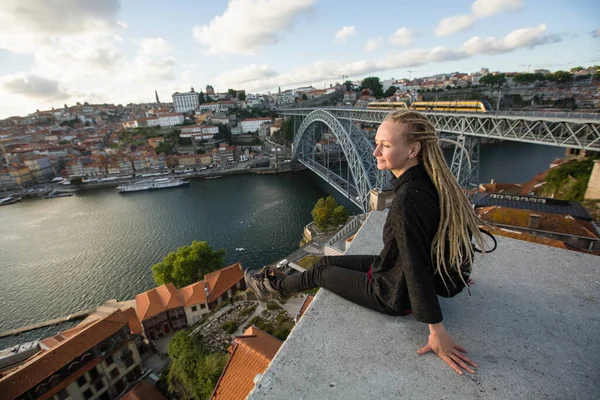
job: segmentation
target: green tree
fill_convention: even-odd
[[[222,249],[215,251],[204,241],[193,241],[191,245],[182,247],[175,252],[171,252],[160,262],[152,266],[152,271],[155,282],[159,285],[168,283],[172,283],[178,288],[194,283],[203,279],[203,275],[217,270],[223,267],[225,253]]]
[[[506,79],[505,74],[488,74],[480,78],[479,83],[483,85],[486,85],[492,87],[492,88],[497,87],[499,88],[503,86],[506,81]]]
[[[283,120],[281,131],[282,129],[284,139],[289,142],[293,141],[294,137],[294,123],[293,119]]]
[[[384,97],[388,97],[392,96],[396,93],[397,89],[396,87],[392,86],[391,86],[385,91],[384,96]]]
[[[343,206],[340,206],[332,196],[325,198],[320,198],[313,209],[312,212],[313,221],[318,228],[325,230],[332,227],[336,227],[346,222],[348,216],[346,211]]]
[[[556,82],[569,82],[573,80],[573,76],[571,73],[564,71],[560,70],[553,72],[553,77]]]
[[[351,91],[352,89],[352,82],[350,80],[346,80],[343,84],[345,88],[345,91]]]
[[[238,93],[238,98],[240,101],[244,101],[246,100],[246,96],[245,92],[241,91],[239,92]]]
[[[375,98],[379,98],[383,97],[384,93],[383,90],[383,86],[378,77],[368,77],[362,80],[361,86],[363,90],[365,89],[369,89],[373,91]]]
[[[202,104],[206,102],[204,95],[202,91],[201,90],[198,96],[199,105],[200,104]]]
[[[174,397],[186,399],[209,399],[214,388],[223,370],[227,360],[227,356],[219,353],[208,353],[191,337],[187,331],[178,331],[171,340],[168,347],[168,353],[172,361],[167,379],[169,391],[177,396]]]
[[[301,100],[304,101],[308,100],[307,96],[304,92],[301,97]]]
[[[228,96],[229,94],[230,98],[234,98],[237,97],[237,91],[233,89],[228,89]]]

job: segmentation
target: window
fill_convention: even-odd
[[[102,379],[99,379],[94,385],[95,388],[97,392],[101,391],[104,387],[104,383],[103,383]]]
[[[206,307],[206,305],[205,304],[201,304],[200,307],[201,309],[205,309]]]
[[[134,362],[132,357],[130,356],[123,358],[122,360],[125,364],[128,369]]]
[[[59,400],[66,400],[69,396],[65,389],[61,389],[56,395],[55,398]]]
[[[196,306],[192,306],[191,310],[193,311],[191,312],[196,312],[197,311],[197,307]]]
[[[117,392],[117,393],[121,393],[124,389],[125,387],[122,381],[123,380],[120,380],[116,382],[114,386]]]
[[[87,382],[85,375],[83,375],[78,378],[77,377],[77,382],[80,388],[84,386]]]
[[[112,356],[108,356],[105,360],[106,365],[107,367],[111,366],[114,362],[113,358]]]
[[[115,379],[119,376],[119,372],[118,368],[114,368],[109,372],[110,378],[114,380]]]
[[[89,371],[90,376],[92,380],[93,381],[98,380],[96,379],[100,378],[100,375],[95,367]]]
[[[83,392],[83,395],[86,400],[91,398],[93,397],[93,393],[92,393],[91,389],[88,389]]]

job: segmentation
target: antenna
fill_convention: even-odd
[[[411,80],[412,71],[413,72],[418,72],[414,70],[408,70],[410,69],[406,70],[409,72],[409,80]]]

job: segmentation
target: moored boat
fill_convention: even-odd
[[[118,186],[117,189],[120,193],[124,193],[142,191],[162,189],[168,188],[188,186],[189,182],[188,180],[178,179],[170,177],[166,178],[162,178],[151,180],[144,180],[136,182],[130,184],[122,185]]]
[[[5,205],[13,204],[22,200],[21,199],[20,197],[6,196],[8,197],[0,198],[0,206]]]

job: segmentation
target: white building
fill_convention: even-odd
[[[268,122],[272,121],[271,120],[270,118],[250,118],[243,120],[241,123],[242,134],[251,132],[253,133],[258,131],[261,124]]]
[[[159,125],[162,127],[166,127],[179,125],[183,124],[184,120],[184,118],[183,114],[179,113],[159,113],[158,115],[157,113],[158,121]]]
[[[173,104],[175,111],[180,113],[189,111],[194,110],[199,106],[199,95],[192,87],[190,92],[182,93],[177,92],[172,95],[173,100]]]

